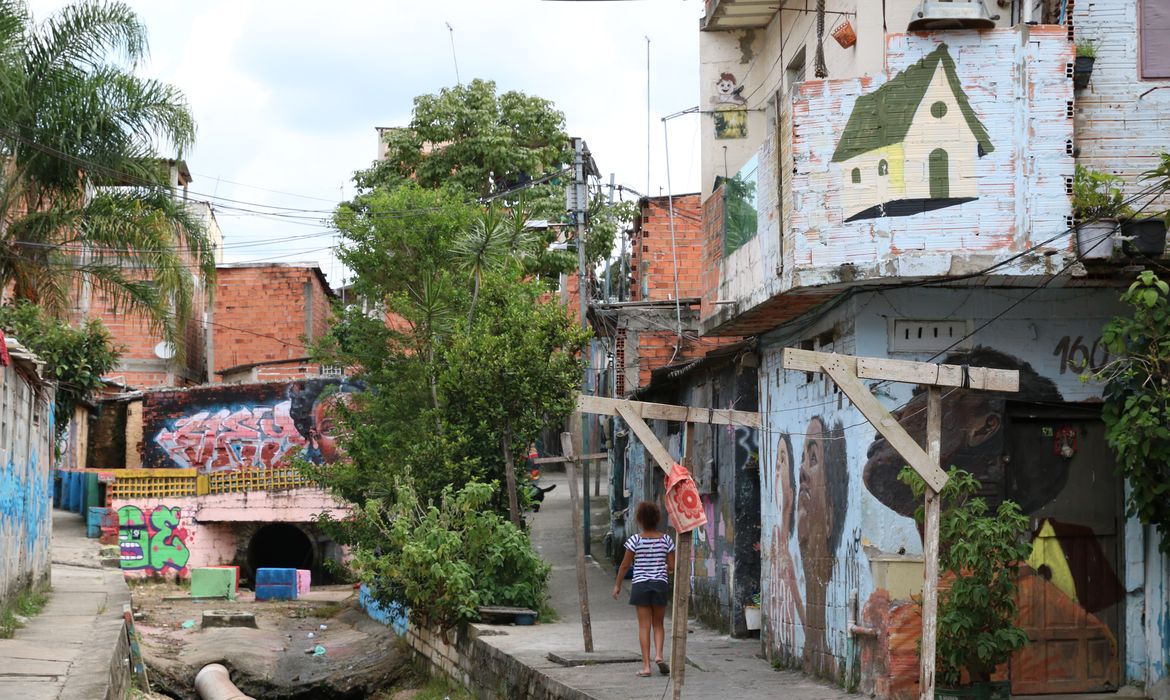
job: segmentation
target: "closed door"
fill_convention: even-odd
[[[1048,419],[1013,420],[1008,438],[1010,459],[1005,474],[1006,496],[1022,504],[1031,519],[1033,548],[1027,564],[1021,571],[1018,593],[1018,623],[1028,635],[1029,644],[1013,656],[1011,663],[1012,693],[1020,695],[1115,691],[1119,680],[1120,604],[1125,594],[1119,578],[1120,546],[1118,531],[1121,516],[1119,485],[1101,421]]]
[[[932,151],[929,156],[929,177],[930,195],[932,199],[944,199],[949,197],[949,177],[948,154],[946,150],[940,148]]]

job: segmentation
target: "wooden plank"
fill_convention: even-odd
[[[887,440],[890,444],[925,481],[932,488],[937,491],[945,485],[948,478],[946,474],[939,466],[937,459],[932,462],[927,454],[849,369],[843,356],[835,355],[825,355],[830,358],[823,367],[823,371],[827,373],[850,399],[854,405]]]
[[[920,658],[921,666],[920,685],[922,700],[934,700],[937,629],[937,606],[938,600],[940,505],[938,492],[928,486],[925,493],[924,544],[925,569],[924,573],[921,651]],[[927,449],[929,458],[937,465],[941,456],[941,389],[932,385],[928,390],[927,417]]]
[[[865,358],[789,348],[783,350],[782,363],[785,369],[810,372],[819,372],[825,363],[835,358],[859,378],[942,386],[959,387],[993,391],[1016,392],[1019,386],[1019,371],[976,367],[967,367],[965,385],[963,367],[958,365],[938,364],[882,358]]]
[[[676,550],[673,601],[671,647],[671,662],[670,667],[674,700],[680,700],[685,678],[686,644],[687,643],[689,594],[691,570],[691,559],[693,539],[693,531],[678,534]]]
[[[964,380],[964,367],[957,365],[910,362],[880,358],[857,358],[857,374],[859,378],[885,380],[1003,392],[1017,392],[1019,388],[1019,373],[1015,370],[1005,370],[982,367],[967,367]]]
[[[631,428],[646,450],[664,472],[669,473],[675,462],[669,453],[629,401],[624,401],[619,403],[617,410],[619,414]]]
[[[562,432],[561,437],[563,456],[567,459],[566,467],[571,503],[571,521],[576,553],[576,570],[584,648],[585,652],[593,652],[593,644],[587,586],[584,544],[582,530],[580,497],[576,477],[575,461],[573,457],[572,435],[568,432]]]
[[[548,464],[561,463],[567,461],[565,457],[561,456],[549,456],[547,457],[542,457],[532,460],[532,464]],[[597,460],[608,459],[609,455],[607,451],[582,455],[575,459],[579,462],[590,460]]]
[[[682,406],[645,402],[632,402],[604,397],[590,396],[582,394],[578,397],[577,412],[607,415],[619,415],[618,407],[624,403],[633,403],[637,408],[641,418],[652,419],[740,426],[759,429],[762,425],[759,412]]]

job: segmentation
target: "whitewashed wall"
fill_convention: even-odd
[[[0,369],[0,606],[31,586],[47,582],[49,573],[52,520],[52,483],[53,387],[42,384],[39,374],[39,364],[32,355],[11,339],[6,339],[11,361]]]
[[[1094,169],[1119,175],[1125,180],[1125,191],[1130,195],[1138,193],[1147,185],[1138,181],[1139,174],[1156,166],[1158,152],[1170,150],[1170,81],[1141,79],[1136,55],[1140,34],[1137,25],[1137,0],[1077,0],[1073,12],[1073,34],[1078,42],[1089,41],[1096,46],[1096,59],[1090,83],[1086,89],[1076,91],[1076,144],[1079,149],[1078,163]],[[1151,204],[1150,213],[1170,206],[1170,197]],[[1139,207],[1148,200],[1142,198],[1135,207]]]

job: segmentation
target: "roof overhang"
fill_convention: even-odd
[[[706,0],[704,17],[701,21],[701,30],[708,31],[742,30],[766,27],[779,10],[783,0]]]

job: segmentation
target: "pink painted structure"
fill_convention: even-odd
[[[120,526],[121,566],[125,575],[131,578],[176,575],[188,579],[192,568],[230,565],[247,550],[249,533],[240,524],[288,523],[310,525],[322,512],[341,520],[349,515],[350,508],[320,488],[303,487],[283,490],[265,490],[182,496],[115,498],[111,507],[119,514]]]

